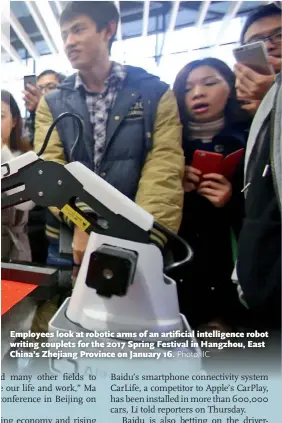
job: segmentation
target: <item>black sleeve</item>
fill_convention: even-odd
[[[243,157],[235,172],[235,173],[231,182],[232,186],[232,195],[231,199],[225,208],[228,220],[235,234],[237,239],[241,230],[245,213],[244,206],[244,194],[242,191],[244,183],[244,157]]]

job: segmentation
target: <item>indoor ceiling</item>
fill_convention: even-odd
[[[245,15],[258,6],[271,2],[258,1],[152,1],[147,0],[143,1],[115,1],[120,12],[121,20],[117,34],[117,39],[121,41],[129,38],[150,35],[150,34],[167,32],[190,26],[195,26],[199,28],[204,24],[216,21],[222,21],[223,25],[220,36],[222,36],[224,29],[228,26],[228,22],[236,17]],[[60,52],[60,30],[58,22],[59,16],[66,3],[58,0],[52,1],[45,0],[10,1],[10,13],[6,12],[5,17],[6,26],[2,24],[2,35],[1,39],[2,59],[6,56],[6,60],[13,60],[22,64],[30,57],[36,60],[39,56]]]

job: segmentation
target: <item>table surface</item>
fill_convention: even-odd
[[[2,280],[1,283],[1,317],[9,310],[18,303],[26,297],[33,291],[37,288],[37,285],[33,284],[17,282],[12,281]]]

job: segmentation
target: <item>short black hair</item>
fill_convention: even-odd
[[[67,77],[61,73],[56,72],[56,71],[49,69],[48,69],[44,71],[39,74],[39,76],[37,76],[37,81],[42,77],[46,75],[49,75],[54,74],[59,83],[60,83]]]
[[[277,5],[273,3],[267,5],[261,6],[254,11],[250,13],[243,27],[241,34],[240,41],[242,45],[244,42],[244,37],[247,31],[252,24],[259,20],[263,18],[278,15],[282,16],[281,15],[281,10],[278,5]]]
[[[216,58],[211,57],[198,60],[196,60],[189,63],[179,72],[174,83],[173,89],[177,100],[181,122],[184,129],[184,134],[186,133],[188,124],[190,119],[186,108],[185,99],[186,82],[189,75],[193,70],[202,66],[208,66],[217,70],[228,84],[230,88],[230,94],[225,109],[225,119],[226,125],[246,122],[248,119],[248,115],[241,108],[239,101],[237,100],[235,84],[235,75],[226,63]]]
[[[95,23],[97,27],[97,31],[100,32],[107,27],[110,22],[113,21],[118,25],[119,19],[119,13],[113,1],[74,1],[68,3],[62,13],[60,17],[60,24],[61,26],[65,23],[70,21],[82,15],[86,15]],[[110,52],[112,44],[116,36],[116,32],[109,41],[109,52]]]

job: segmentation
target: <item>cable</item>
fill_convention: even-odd
[[[66,117],[71,117],[75,119],[77,121],[78,125],[78,134],[76,138],[70,153],[70,163],[72,160],[73,152],[77,145],[83,134],[83,125],[82,121],[80,117],[74,114],[69,112],[65,112],[60,115],[54,120],[49,128],[45,138],[42,146],[40,150],[37,154],[39,157],[44,153],[46,149],[52,133],[57,123],[61,120]]]
[[[154,222],[154,228],[161,232],[167,236],[167,238],[172,238],[179,242],[185,247],[187,254],[185,258],[184,259],[167,266],[164,269],[164,273],[166,273],[172,270],[182,266],[188,263],[192,260],[193,256],[193,252],[191,248],[187,242],[179,236],[156,222]]]
[[[78,123],[78,134],[76,139],[71,149],[70,154],[70,162],[74,161],[73,160],[73,155],[74,151],[77,146],[79,141],[82,139],[83,131],[83,123],[81,119],[76,115],[73,114],[72,116],[76,118]]]
[[[73,153],[78,143],[82,137],[83,133],[83,123],[80,117],[74,114],[69,112],[65,112],[57,117],[53,122],[49,128],[40,151],[36,154],[40,157],[46,149],[52,133],[57,123],[61,120],[66,117],[72,117],[77,121],[78,125],[78,134],[73,145],[71,149],[70,156],[70,162],[72,161]],[[158,223],[156,221],[153,226],[159,231],[164,234],[169,238],[172,238],[181,243],[185,248],[187,253],[186,257],[182,260],[165,267],[164,270],[165,273],[184,265],[191,261],[193,254],[192,250],[187,242],[176,234],[167,229]]]

